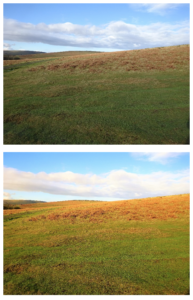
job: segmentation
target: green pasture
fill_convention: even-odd
[[[79,68],[78,63],[74,66],[52,70],[46,69],[50,64],[57,65],[59,58],[46,58],[44,60],[18,63],[14,65],[5,66],[4,73],[4,144],[126,144],[189,144],[189,67],[179,65],[175,69],[159,70],[153,69],[148,71],[141,66],[138,70],[127,69],[124,65],[116,65],[116,61],[110,65],[105,63],[94,68]],[[67,56],[63,62],[68,62]],[[33,67],[36,71],[30,71]],[[41,69],[40,66],[46,67]]]
[[[36,221],[30,221],[32,216],[47,215],[50,211],[42,208],[42,211],[19,213],[5,216],[4,225],[4,295],[11,295],[189,295],[189,219],[182,217],[177,219],[140,221],[129,221],[124,218],[105,219],[99,223],[93,223],[86,219],[60,219],[56,220],[40,219]]]

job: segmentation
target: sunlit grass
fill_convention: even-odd
[[[160,197],[137,200],[108,202],[92,201],[70,201],[21,205],[21,210],[4,210],[4,294],[16,294],[21,295],[25,294],[54,295],[117,295],[183,295],[189,293],[189,194],[184,195]]]

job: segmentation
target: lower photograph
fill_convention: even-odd
[[[189,181],[190,163],[190,152],[4,152],[3,162],[4,166],[3,220],[4,295],[190,295],[190,185]]]

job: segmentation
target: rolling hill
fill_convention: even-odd
[[[45,203],[45,201],[29,200],[3,200],[4,205],[13,205],[28,204],[41,203]]]
[[[4,61],[4,144],[98,144],[189,144],[189,90],[190,86],[189,79],[189,45],[176,46],[106,53],[67,52],[26,55],[20,61]]]
[[[131,200],[102,202],[88,201],[68,201],[31,204],[24,204],[20,209],[4,210],[4,295],[10,295],[188,295],[190,284],[189,280],[190,265],[189,258],[190,254],[189,243],[190,235],[189,216],[190,194],[178,195]]]
[[[46,52],[36,51],[20,50],[5,50],[3,51],[4,55],[5,56],[10,55],[12,56],[17,55],[21,56],[19,55],[26,55],[37,54],[44,53]]]

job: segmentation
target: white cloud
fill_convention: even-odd
[[[145,48],[152,47],[176,45],[189,43],[189,21],[179,22],[178,24],[160,23],[155,23],[148,25],[135,25],[123,22],[124,21],[114,21],[99,27],[92,25],[81,25],[69,23],[49,24],[49,25],[42,23],[36,25],[29,23],[24,23],[11,19],[4,19],[4,40],[11,41],[34,43],[42,43],[52,45],[77,47],[90,48],[105,48],[123,50],[130,49],[134,49],[137,47]]]
[[[133,4],[133,8],[134,6],[137,10],[141,10],[145,12],[151,13],[155,13],[160,15],[164,15],[166,14],[172,10],[176,9],[180,4],[174,3],[143,3],[139,4]]]
[[[175,152],[141,152],[139,153],[135,152],[137,153],[132,153],[132,156],[139,160],[145,160],[149,161],[156,162],[163,164],[165,164],[177,157],[180,157],[178,156],[183,155],[183,153]]]
[[[13,44],[5,43],[3,43],[3,50],[14,50],[12,48]]]
[[[140,44],[136,44],[134,43],[133,45],[136,49],[136,47],[140,47],[142,45]]]
[[[3,195],[3,199],[6,200],[11,200],[12,198],[11,194],[7,192],[4,192]]]
[[[56,195],[63,195],[85,197],[103,197],[125,199],[133,199],[139,197],[143,197],[189,193],[189,169],[178,173],[162,172],[155,172],[151,174],[138,174],[126,172],[125,170],[114,170],[106,174],[99,175],[89,174],[84,175],[71,172],[53,173],[48,174],[43,172],[36,174],[29,172],[25,172],[10,168],[4,167],[4,189],[9,190],[31,192],[41,192]]]

